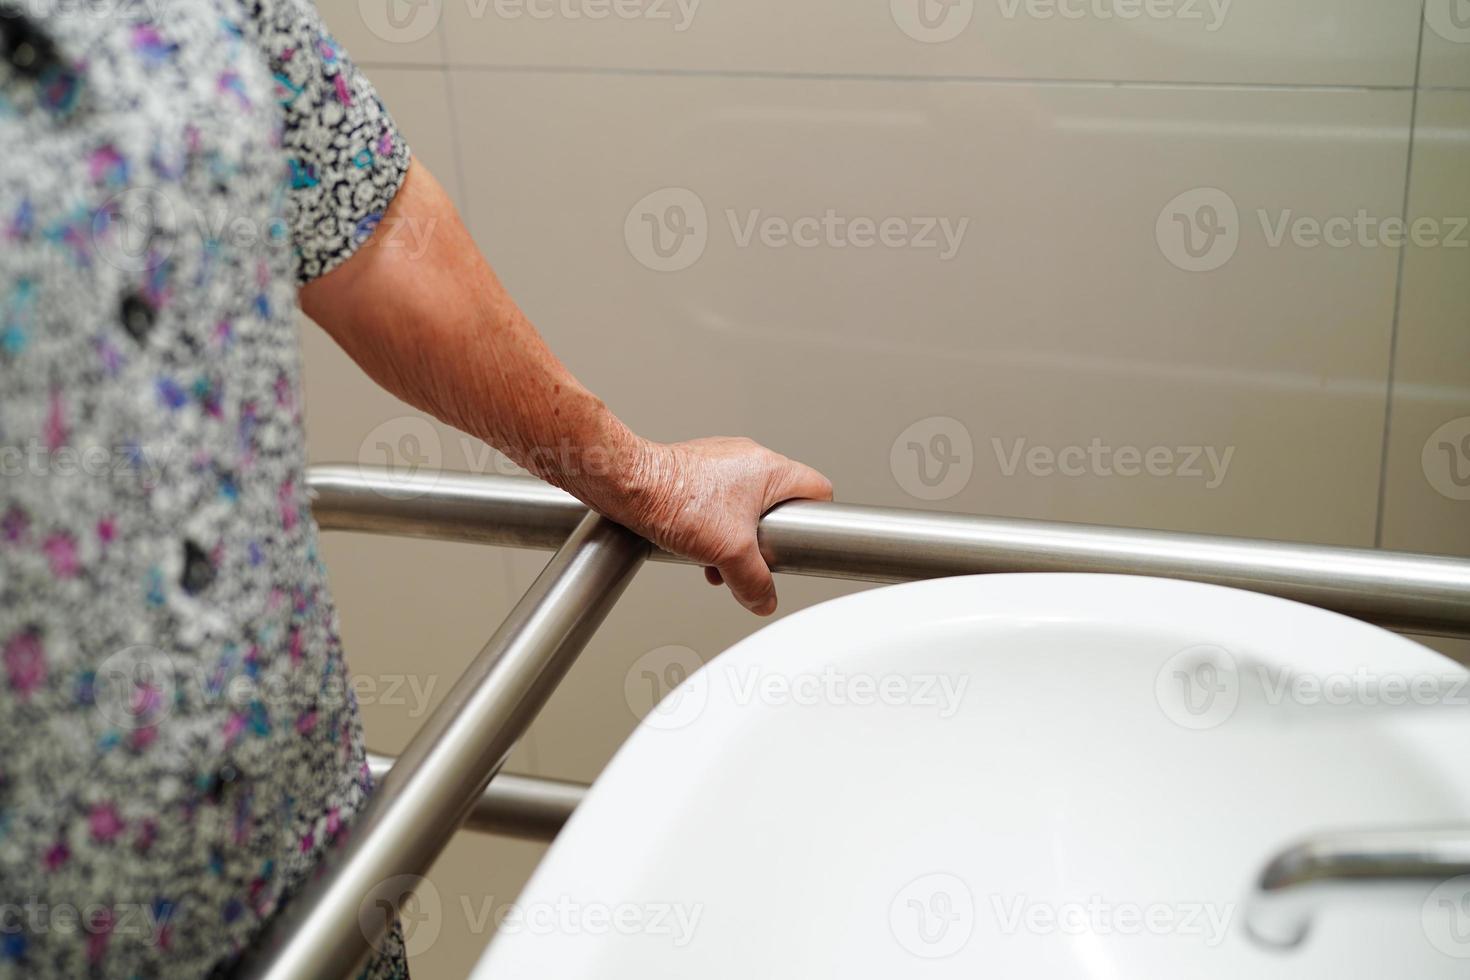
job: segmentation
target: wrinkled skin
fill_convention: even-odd
[[[748,439],[716,437],[668,445],[647,445],[648,491],[609,504],[603,512],[668,550],[706,565],[706,577],[713,585],[727,584],[736,598],[750,611],[763,616],[775,611],[777,599],[771,573],[757,545],[756,528],[760,516],[776,504],[792,498],[831,499],[832,484],[817,471],[769,450]]]
[[[777,503],[794,498],[831,499],[832,485],[821,473],[743,438],[709,438],[670,444],[653,442],[636,436],[554,356],[502,286],[433,176],[416,160],[375,235],[345,263],[302,288],[301,305],[376,382],[405,401],[495,446],[527,469],[665,549],[703,564],[711,584],[726,584],[740,603],[760,616],[776,609],[776,587],[755,539],[758,518]]]

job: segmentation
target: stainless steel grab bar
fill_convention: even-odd
[[[405,477],[357,466],[314,467],[308,476],[318,523],[324,528],[560,550],[390,770],[349,833],[313,879],[278,915],[233,975],[254,980],[314,980],[346,974],[360,962],[457,827],[485,804],[487,785],[648,553],[650,546],[558,491],[526,478],[437,474]],[[766,514],[760,525],[761,548],[775,571],[884,582],[983,572],[1086,571],[1182,578],[1275,594],[1403,630],[1470,637],[1470,561],[1375,551],[793,501]],[[569,797],[550,806],[557,815],[574,802]]]
[[[344,975],[362,961],[471,808],[647,556],[649,544],[604,518],[590,514],[583,519],[416,736],[373,795],[340,846],[324,860],[315,877],[269,923],[259,943],[237,967],[234,976],[262,980],[321,980]]]
[[[1324,835],[1297,843],[1273,857],[1262,872],[1246,909],[1247,932],[1261,944],[1276,948],[1291,948],[1301,943],[1308,934],[1314,915],[1321,908],[1362,892],[1365,888],[1430,881],[1443,881],[1470,873],[1470,827],[1368,831]]]
[[[589,786],[579,783],[499,772],[473,804],[461,827],[466,830],[534,841],[550,841],[555,838],[585,796]],[[389,757],[370,753],[368,760],[375,782],[381,783],[398,760]]]
[[[774,509],[760,522],[761,547],[773,569],[789,573],[880,582],[892,582],[986,572],[1100,572],[1177,578],[1273,594],[1408,632],[1470,637],[1470,559],[1189,534],[811,502],[790,502]],[[525,477],[444,474],[396,475],[384,470],[336,464],[312,468],[309,480],[317,518],[323,528],[544,549],[556,547],[587,511],[574,497]],[[655,560],[679,560],[657,551]]]

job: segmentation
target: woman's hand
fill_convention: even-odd
[[[596,509],[668,551],[706,565],[706,577],[712,585],[727,584],[737,600],[754,614],[765,616],[773,613],[778,602],[772,576],[756,542],[759,518],[777,503],[796,498],[831,500],[833,486],[821,473],[743,438],[715,437],[674,444],[642,443],[632,465],[613,475],[607,492],[590,494]]]

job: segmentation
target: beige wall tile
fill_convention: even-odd
[[[1470,3],[1465,0],[1425,0],[1423,45],[1420,84],[1426,86],[1454,86],[1470,88]]]
[[[1261,92],[754,80],[546,77],[529,87],[473,72],[455,72],[457,94],[483,107],[462,133],[466,157],[496,156],[496,173],[467,194],[473,231],[552,344],[634,427],[660,439],[742,431],[830,471],[841,497],[854,501],[1354,544],[1371,544],[1396,259],[1389,249],[1270,243],[1280,221],[1397,213],[1401,205],[1408,93]],[[927,218],[969,223],[952,259],[939,247],[812,247],[740,241],[753,217],[791,222],[832,209],[840,218],[903,219],[903,235],[925,238]],[[1166,205],[1197,187],[1224,188],[1238,209],[1235,254],[1212,272],[1190,272]],[[911,443],[944,451],[946,434],[961,476],[933,490],[922,485]],[[671,271],[660,271],[647,220],[697,224]],[[1112,476],[1117,451],[1156,449],[1156,475]],[[1074,446],[1089,451],[1096,440],[1104,459],[1078,476]],[[1066,452],[1066,467],[1046,464],[1045,451]],[[1229,255],[1229,234],[1206,259]],[[944,453],[926,459],[933,478]]]
[[[317,5],[325,22],[334,36],[358,63],[437,64],[443,63],[444,49],[442,0],[325,0]]]
[[[1414,635],[1409,638],[1440,652],[1466,666],[1470,666],[1470,640],[1456,638],[1430,637]]]
[[[600,7],[627,12],[593,18],[598,0],[445,0],[443,10],[449,56],[454,65],[538,66],[944,76],[1277,83],[1412,85],[1419,5],[1411,0],[1315,0],[1286,4],[1271,0],[1159,0],[1147,4],[1130,0],[898,0],[857,3],[846,0],[812,0],[797,5],[770,0],[639,0]]]
[[[467,977],[493,935],[498,918],[519,895],[546,848],[540,844],[462,833],[455,835],[426,878],[432,886],[419,888],[416,903],[401,917],[413,977],[426,979]]]
[[[1388,548],[1470,556],[1470,228],[1470,91],[1428,91],[1420,94],[1410,193],[1410,216],[1422,225],[1419,243],[1410,242],[1405,250],[1383,521],[1383,545]]]

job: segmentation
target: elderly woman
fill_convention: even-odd
[[[613,519],[702,564],[752,612],[769,615],[777,599],[754,535],[759,514],[784,498],[831,496],[822,475],[740,438],[657,445],[632,433],[549,352],[476,249],[435,179],[411,154],[369,84],[324,30],[309,0],[175,0],[163,5],[0,1],[0,455],[0,653],[0,977],[188,977],[227,972],[371,793],[357,710],[341,693],[345,668],[306,493],[296,321],[298,304],[388,391],[493,445]],[[368,964],[366,977],[405,975],[401,946],[390,943]],[[404,248],[394,228],[417,229],[414,249]]]

